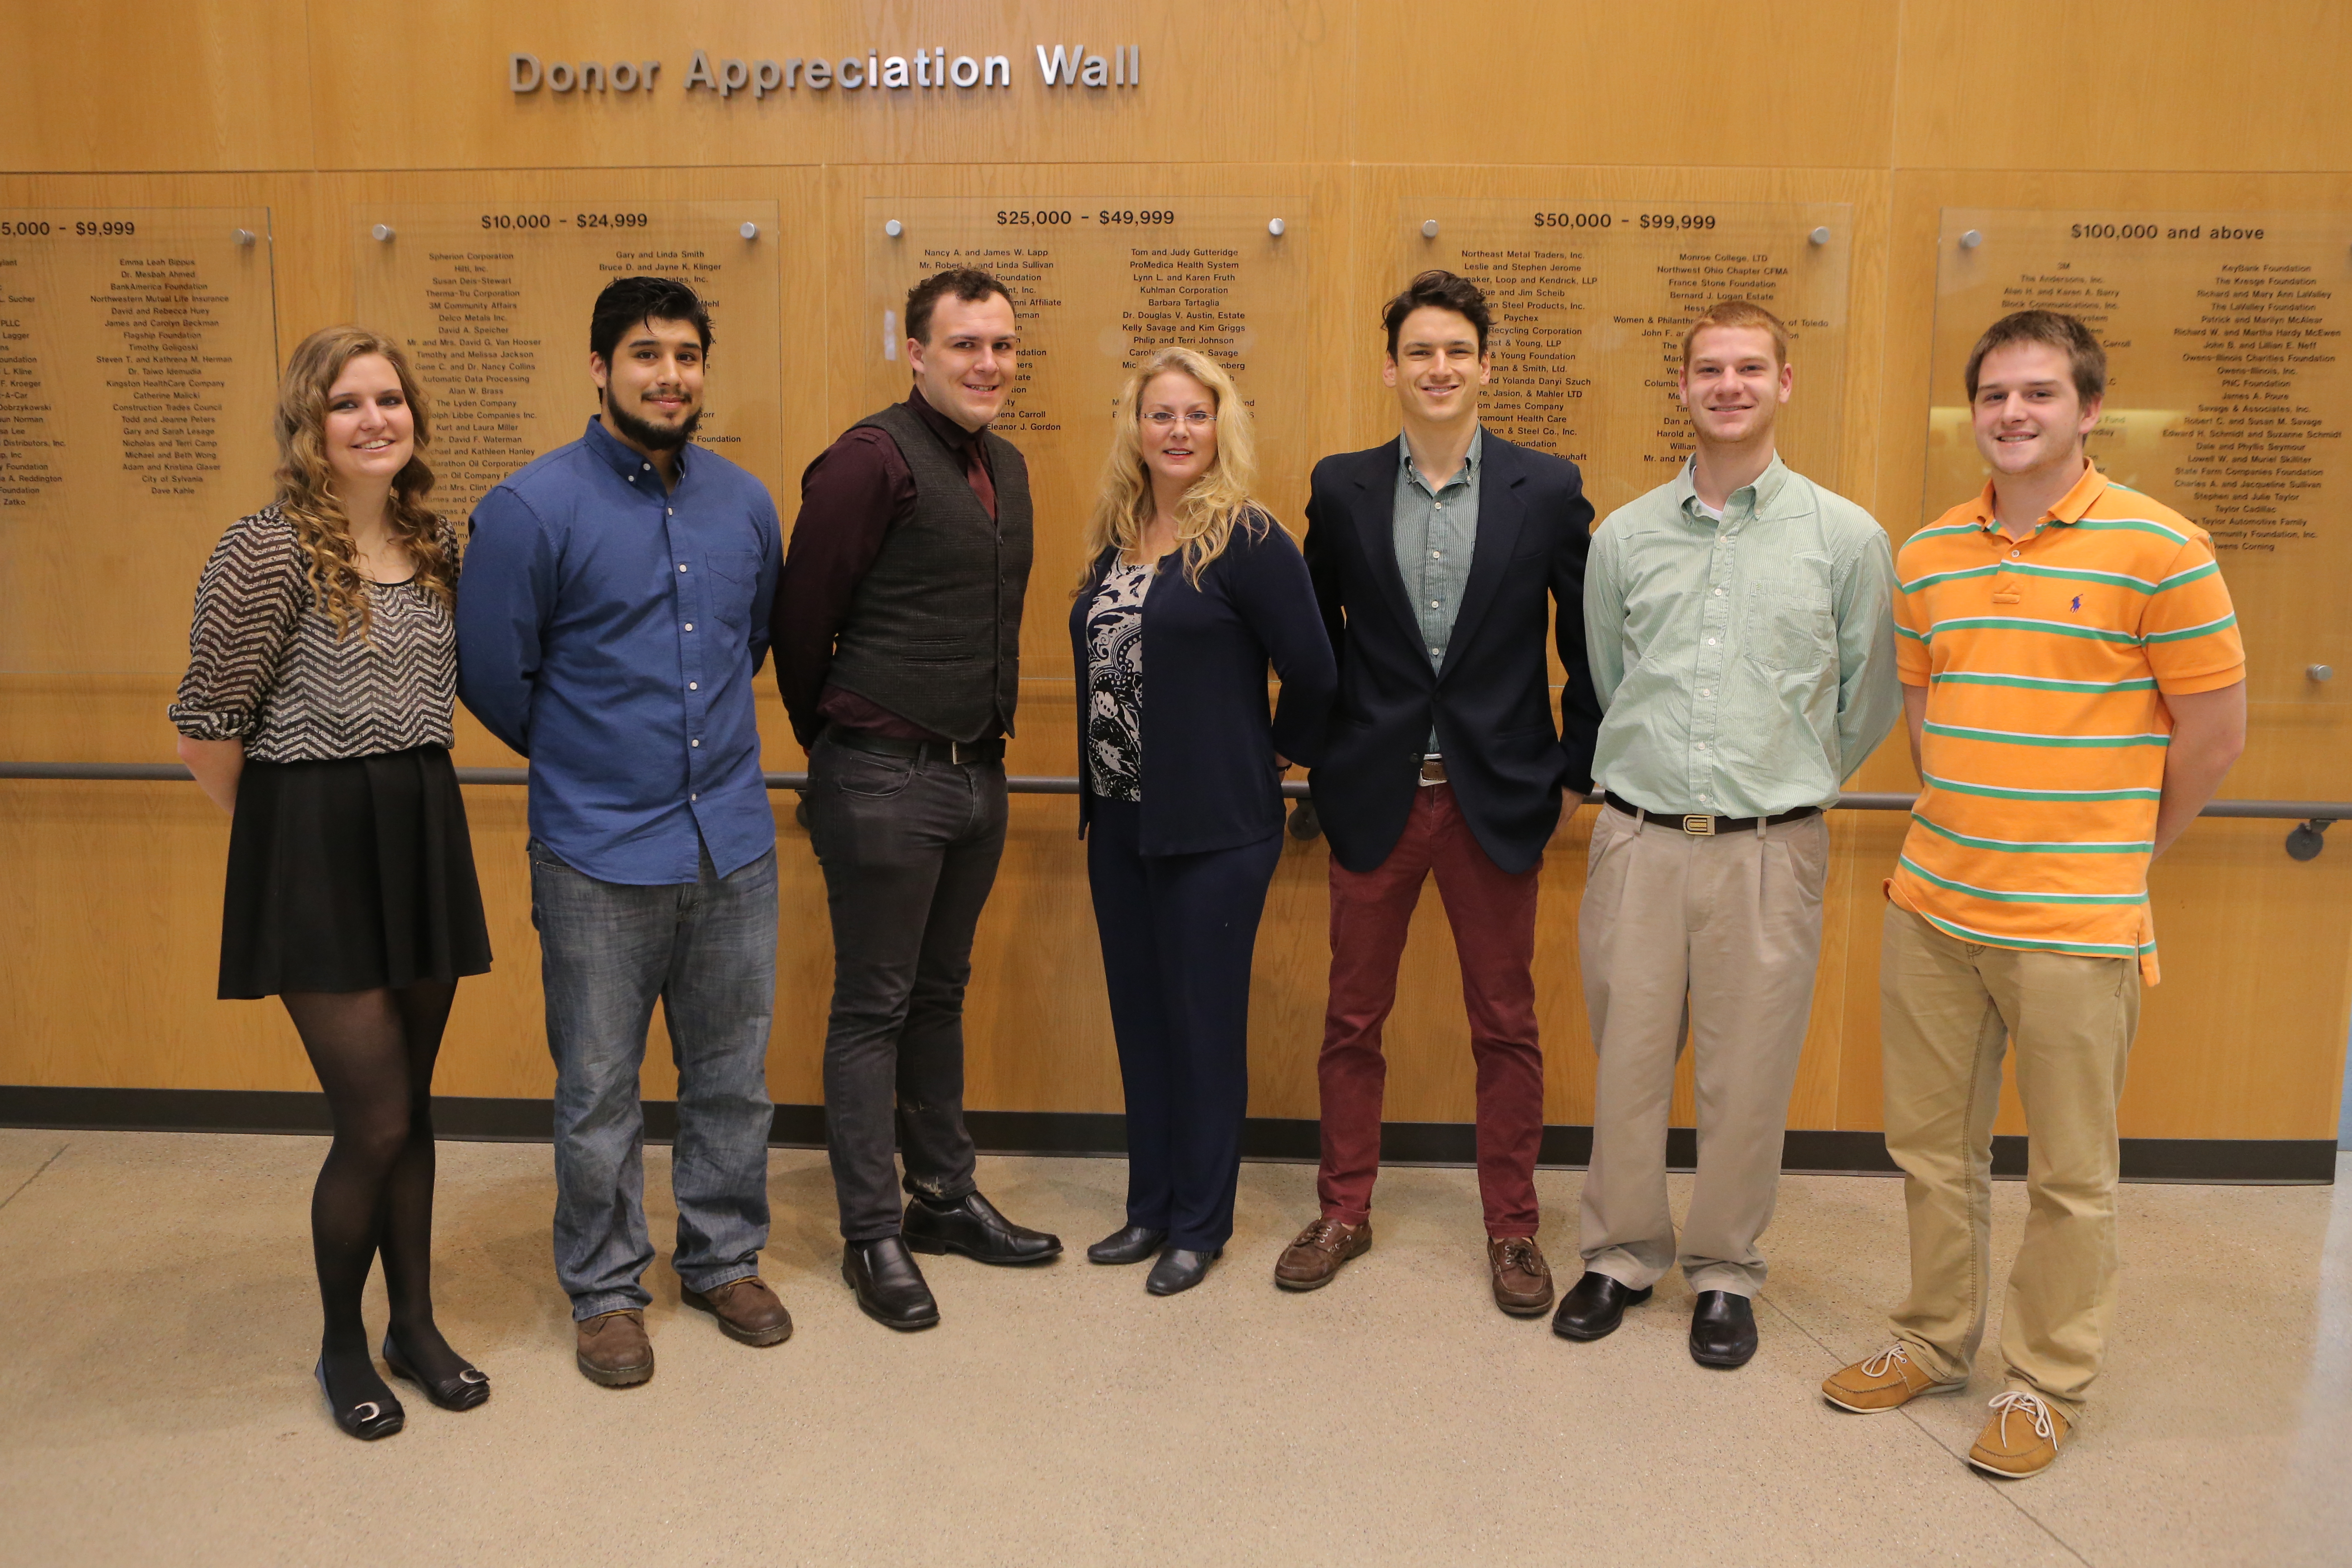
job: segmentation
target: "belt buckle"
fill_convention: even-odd
[[[1716,837],[1715,818],[1711,816],[1692,815],[1683,816],[1681,826],[1685,834],[1694,837]]]
[[[1418,777],[1418,784],[1423,787],[1431,787],[1447,783],[1443,756],[1424,755]]]

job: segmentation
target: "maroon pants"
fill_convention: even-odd
[[[1532,1237],[1539,1226],[1533,1175],[1543,1128],[1543,1079],[1531,972],[1539,867],[1515,876],[1500,870],[1478,846],[1447,784],[1420,787],[1404,832],[1385,862],[1370,873],[1351,873],[1333,859],[1330,873],[1332,959],[1325,1037],[1318,1061],[1321,1154],[1318,1190],[1323,1215],[1353,1225],[1366,1220],[1378,1167],[1385,1070],[1381,1028],[1394,1004],[1399,963],[1423,882],[1433,869],[1454,939],[1476,1072],[1476,1153],[1486,1225],[1489,1237]]]

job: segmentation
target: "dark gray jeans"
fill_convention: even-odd
[[[668,887],[607,883],[572,868],[534,839],[530,846],[533,921],[541,937],[548,1041],[557,1069],[553,1127],[557,1193],[553,1234],[556,1269],[577,1319],[649,1304],[640,1276],[655,1258],[643,1210],[643,1118],[638,1082],[653,1007],[660,999],[678,1073],[677,1126],[671,1168],[678,1226],[673,1265],[687,1287],[703,1292],[758,1272],[757,1255],[768,1241],[767,1147],[772,1115],[764,1076],[773,1004],[778,918],[774,851],[720,879],[705,851],[697,882]]]
[[[957,1197],[974,1190],[974,1149],[964,1122],[962,1008],[974,932],[1001,860],[1008,820],[1003,765],[872,754],[821,738],[810,752],[809,818],[812,842],[825,876],[835,955],[835,979],[824,1052],[824,1081],[830,1157],[845,1240],[861,1242],[898,1235],[901,1213],[893,1139],[904,1151],[906,1191],[933,1197]]]

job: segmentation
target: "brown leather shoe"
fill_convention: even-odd
[[[2070,1419],[2031,1390],[2011,1389],[1990,1401],[1993,1414],[1967,1456],[1968,1463],[1979,1471],[2005,1479],[2026,1479],[2049,1468],[2072,1430]]]
[[[1495,1301],[1503,1311],[1513,1316],[1535,1316],[1549,1310],[1554,1300],[1554,1283],[1548,1265],[1534,1237],[1490,1237],[1487,1246]]]
[[[576,1361],[580,1372],[591,1381],[608,1387],[634,1386],[646,1382],[654,1372],[654,1354],[639,1310],[623,1310],[602,1314],[578,1321]]]
[[[713,1314],[723,1334],[741,1343],[755,1346],[773,1345],[790,1337],[793,1326],[787,1310],[770,1287],[754,1275],[724,1284],[706,1294],[688,1288],[681,1289],[681,1300],[687,1305]]]
[[[1314,1290],[1328,1283],[1344,1263],[1367,1252],[1372,1241],[1370,1221],[1351,1226],[1326,1216],[1307,1226],[1281,1255],[1275,1270],[1275,1282],[1282,1289],[1297,1291]]]

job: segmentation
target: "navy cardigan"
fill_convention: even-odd
[[[1255,511],[1234,530],[1227,549],[1203,571],[1196,589],[1183,570],[1181,551],[1165,557],[1146,595],[1142,612],[1141,850],[1150,856],[1197,853],[1255,844],[1280,831],[1284,818],[1276,755],[1307,765],[1317,763],[1337,681],[1336,665],[1304,559],[1291,539],[1265,514]],[[1087,742],[1088,697],[1085,626],[1114,552],[1106,551],[1073,605],[1069,620],[1076,674],[1081,836],[1085,834],[1094,802]],[[1269,662],[1281,680],[1280,697],[1270,716],[1265,682]]]

